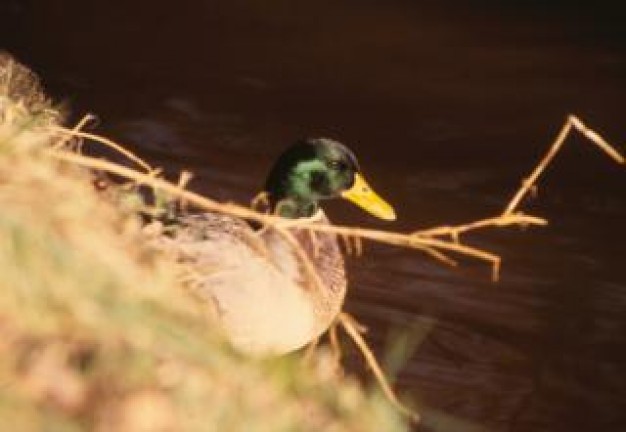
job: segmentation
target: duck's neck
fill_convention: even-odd
[[[318,201],[301,197],[283,197],[281,198],[275,198],[272,201],[272,212],[282,217],[291,219],[302,218],[309,218],[314,216],[317,212],[319,208]]]

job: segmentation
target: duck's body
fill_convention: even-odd
[[[159,240],[171,251],[175,249],[178,259],[190,265],[193,274],[191,284],[194,292],[207,302],[214,318],[234,345],[245,352],[258,354],[283,353],[298,349],[317,337],[327,329],[340,311],[345,297],[347,284],[343,259],[335,235],[294,228],[289,231],[312,265],[315,275],[307,271],[301,256],[284,236],[271,227],[257,232],[246,222],[230,216],[210,214],[181,217],[171,235]],[[355,157],[347,148],[331,140],[319,139],[304,141],[293,146],[278,159],[268,178],[266,188],[272,212],[287,218],[311,218],[316,223],[329,223],[318,203],[321,199],[343,196],[382,218],[391,219],[395,217],[392,209],[369,188],[359,173]]]
[[[246,222],[229,216],[208,213],[184,218],[172,237],[168,238],[168,249],[176,248],[179,259],[193,266],[192,288],[194,293],[207,302],[211,314],[237,348],[250,353],[283,353],[298,349],[324,332],[341,309],[345,297],[347,285],[343,258],[334,236],[295,229],[289,230],[312,263],[321,284],[316,283],[306,271],[301,260],[284,238],[271,228],[257,234]],[[315,223],[329,223],[320,209]]]

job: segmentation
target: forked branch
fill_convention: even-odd
[[[569,115],[565,123],[550,148],[530,174],[522,183],[521,187],[514,195],[503,212],[502,216],[507,216],[513,214],[524,197],[535,186],[537,181],[540,176],[557,154],[565,142],[570,133],[572,128],[574,128],[602,150],[610,157],[618,163],[624,165],[625,161],[624,157],[596,132],[590,129],[579,119],[573,115]]]

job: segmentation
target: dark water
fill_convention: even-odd
[[[559,129],[567,113],[574,112],[625,152],[626,28],[618,3],[600,2],[452,2],[324,0],[313,2],[194,1],[180,2],[30,1],[4,0],[0,5],[0,47],[8,48],[41,73],[49,90],[77,115],[90,110],[103,120],[98,130],[128,144],[172,174],[185,167],[197,174],[192,188],[218,198],[246,202],[260,186],[271,159],[289,142],[303,135],[330,136],[347,143],[356,151],[372,184],[395,205],[400,218],[393,229],[404,230],[470,221],[497,213]],[[370,327],[369,338],[381,354],[394,333],[429,334],[400,370],[397,384],[420,401],[427,430],[552,431],[626,431],[626,286],[625,265],[626,173],[576,135],[542,180],[539,197],[525,204],[525,210],[551,219],[548,229],[486,231],[467,237],[467,241],[503,255],[502,281],[491,284],[487,265],[463,258],[458,268],[447,268],[415,252],[368,244],[366,257],[350,261],[351,287],[347,308]],[[390,228],[338,202],[327,210],[336,222]]]

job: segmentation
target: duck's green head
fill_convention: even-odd
[[[341,197],[350,201],[377,217],[387,220],[394,220],[396,216],[393,208],[375,193],[367,183],[360,171],[356,157],[347,147],[338,142],[329,139],[318,138],[301,140],[286,150],[275,163],[266,181],[265,190],[269,196],[271,208],[275,213],[288,218],[311,217],[316,213],[321,200]]]

